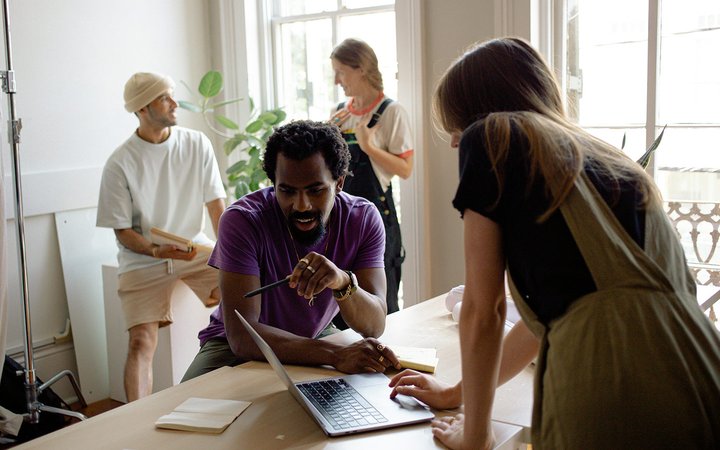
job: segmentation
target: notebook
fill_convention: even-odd
[[[170,413],[159,418],[155,423],[156,428],[212,433],[221,433],[252,403],[245,401],[218,399],[211,399],[191,397],[179,405]]]
[[[204,252],[208,253],[212,252],[213,248],[212,246],[195,243],[191,240],[171,233],[167,231],[154,227],[152,227],[150,231],[151,237],[151,242],[157,245],[174,245],[182,251],[191,252],[193,248],[197,248],[199,252]]]
[[[320,426],[324,433],[330,436],[339,436],[430,421],[435,416],[428,408],[411,397],[399,395],[394,399],[389,398],[390,390],[388,386],[389,380],[385,375],[379,373],[344,375],[346,376],[294,383],[284,367],[271,348],[243,317],[235,310],[237,316],[278,376],[288,389],[290,393]]]

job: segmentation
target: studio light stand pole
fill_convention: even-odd
[[[45,405],[38,401],[38,397],[42,391],[64,376],[68,376],[82,406],[87,406],[73,374],[68,370],[62,371],[43,384],[38,387],[34,364],[29,297],[26,257],[20,162],[19,155],[20,131],[22,127],[21,119],[16,119],[16,114],[14,96],[16,92],[15,75],[13,69],[8,0],[3,0],[3,22],[5,34],[5,43],[7,70],[0,72],[2,80],[2,87],[8,98],[8,138],[12,155],[15,204],[15,218],[17,234],[18,258],[18,268],[20,277],[22,301],[24,342],[25,370],[24,368],[25,390],[28,412],[25,416],[25,421],[34,424],[40,422],[40,411],[62,414],[85,420],[86,416],[77,412]]]

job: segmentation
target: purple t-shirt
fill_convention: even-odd
[[[375,206],[364,199],[341,192],[336,196],[325,235],[315,246],[305,247],[292,240],[285,218],[276,200],[274,188],[270,187],[248,194],[229,207],[223,214],[220,221],[217,244],[209,260],[209,265],[228,272],[258,276],[262,285],[281,279],[290,274],[300,258],[312,251],[323,254],[342,270],[353,270],[384,267],[384,256],[385,234],[382,220]],[[296,291],[285,285],[262,293],[260,322],[305,337],[315,337],[327,326],[339,310],[329,288],[318,294],[312,307],[308,306],[307,300],[297,295]],[[211,314],[209,326],[198,334],[201,346],[211,338],[226,336],[222,317],[222,304]]]

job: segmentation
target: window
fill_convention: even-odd
[[[636,160],[664,126],[668,126],[650,169],[666,202],[666,209],[678,232],[689,263],[698,284],[698,300],[706,306],[711,319],[720,312],[720,304],[710,306],[718,294],[717,223],[720,199],[720,76],[720,60],[715,56],[720,45],[720,0],[650,0],[646,2],[617,0],[565,0],[565,37],[564,68],[562,75],[570,114],[582,126],[613,145],[620,146],[626,136],[626,152]]]
[[[334,46],[346,38],[353,37],[366,41],[376,52],[383,77],[385,92],[390,98],[397,98],[397,66],[394,0],[275,0],[271,9],[277,104],[285,108],[290,118],[301,119],[326,120],[332,108],[344,99],[334,84],[334,75],[330,62],[330,54]]]
[[[720,202],[720,153],[717,149],[720,136],[720,59],[713,57],[720,46],[720,3],[716,0],[650,0],[646,2],[627,2],[623,0],[566,0],[564,85],[567,95],[569,111],[580,125],[612,144],[620,146],[626,135],[625,149],[632,158],[639,157],[663,127],[667,128],[651,169],[665,199]]]
[[[335,106],[346,98],[334,83],[334,75],[330,59],[331,50],[343,40],[351,37],[360,39],[368,43],[376,54],[383,80],[385,94],[392,99],[399,99],[398,80],[398,61],[396,35],[396,0],[275,0],[270,7],[269,15],[271,19],[276,104],[285,108],[289,118],[300,119],[326,120]],[[417,213],[414,194],[417,190],[412,183],[418,183],[419,176],[414,172],[412,179],[401,184],[398,177],[393,178],[393,194],[399,220],[403,229],[403,243],[408,255],[417,254],[418,225],[410,223],[403,225],[403,217],[407,217],[409,223]],[[409,257],[404,266],[399,296],[399,302],[401,309],[405,304],[404,298],[408,292],[410,298],[417,299],[419,287],[417,274],[420,269]],[[400,7],[411,14],[419,8],[418,2],[405,1]],[[419,114],[416,106],[414,111],[409,112]],[[408,109],[408,103],[402,103]]]

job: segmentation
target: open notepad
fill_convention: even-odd
[[[191,397],[179,405],[169,414],[162,416],[155,422],[155,427],[160,428],[186,431],[190,431],[219,434],[252,403],[245,401],[199,398]]]
[[[184,252],[191,252],[194,247],[200,252],[205,252],[210,253],[213,249],[211,246],[195,243],[191,240],[174,234],[164,230],[154,227],[150,231],[152,244],[161,245],[174,245]]]
[[[437,352],[435,348],[426,348],[392,345],[388,345],[394,352],[403,368],[412,369],[425,372],[434,373],[438,363]]]

